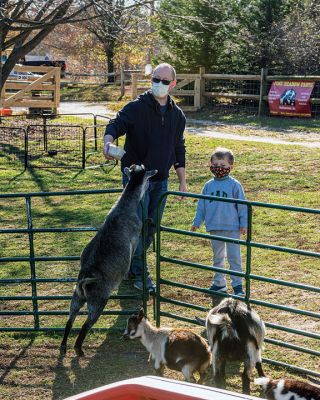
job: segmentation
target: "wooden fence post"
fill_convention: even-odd
[[[132,100],[136,99],[137,95],[137,87],[138,75],[136,73],[132,73],[131,76],[132,92],[132,97],[131,95]]]
[[[60,86],[61,68],[59,67],[55,67],[55,72],[53,80],[55,87],[53,94],[54,103],[53,112],[55,114],[57,114],[60,101]]]
[[[201,107],[205,106],[206,102],[206,97],[204,96],[205,90],[205,79],[203,76],[205,73],[205,67],[201,66],[199,69],[200,77],[200,107]]]
[[[123,67],[121,67],[120,74],[120,96],[118,100],[121,100],[122,98],[125,94],[125,76]]]
[[[265,110],[266,110],[266,105],[265,105],[263,97],[266,95],[267,83],[266,76],[267,78],[267,69],[263,68],[261,70],[260,87],[259,100],[259,104],[258,115],[259,117],[263,115]]]
[[[194,97],[194,106],[195,110],[199,110],[201,107],[201,76],[199,75],[195,78],[195,82],[194,89],[195,90]]]

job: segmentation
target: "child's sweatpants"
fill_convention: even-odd
[[[212,240],[213,258],[213,266],[216,267],[226,269],[226,264],[225,259],[226,255],[230,266],[230,270],[240,272],[242,272],[241,259],[241,250],[239,244],[230,243],[216,240]],[[214,231],[210,231],[210,234],[220,236],[237,239],[241,238],[240,237],[240,231],[218,230]],[[213,278],[213,284],[222,287],[226,286],[226,279],[225,274],[216,272]],[[242,277],[233,275],[230,275],[232,287],[235,287],[242,284]]]

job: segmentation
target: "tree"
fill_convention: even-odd
[[[94,6],[90,11],[91,16],[95,15],[97,18],[89,18],[86,24],[87,29],[99,40],[104,49],[107,61],[107,70],[109,73],[114,72],[115,68],[114,63],[117,48],[125,48],[126,44],[143,41],[143,37],[147,30],[142,28],[146,25],[147,14],[143,5],[149,1],[140,1],[135,4],[122,0],[105,0],[105,13],[101,15],[100,7]],[[112,80],[111,76],[108,81]]]
[[[278,36],[275,45],[277,52],[276,56],[278,63],[276,73],[279,71],[285,74],[297,74],[301,75],[316,74],[320,73],[319,63],[320,55],[320,39],[319,35],[320,17],[320,3],[316,0],[303,1],[303,4],[295,4],[290,14],[287,15],[282,23],[276,24],[275,28],[278,32]]]
[[[235,37],[238,30],[238,25],[236,17],[238,14],[238,1],[236,0],[163,0],[158,11],[155,24],[162,39],[163,45],[163,51],[166,59],[170,59],[173,63],[180,71],[193,72],[201,65],[212,71],[222,68],[228,68],[231,64],[228,60],[224,66],[220,65],[225,62],[226,58],[230,59],[234,50],[231,44],[237,45]]]
[[[278,57],[279,56],[277,44],[279,37],[279,29],[275,29],[277,25],[281,25],[287,16],[290,15],[294,3],[298,4],[301,0],[251,0],[249,1],[241,0],[240,4],[239,25],[242,28],[238,35],[239,44],[243,49],[242,54],[242,58],[246,60],[247,68],[252,72],[258,73],[262,68],[268,68],[269,70],[276,69],[281,61]]]
[[[84,24],[63,24],[56,27],[33,51],[37,54],[44,54],[49,52],[55,60],[63,59],[67,61],[67,71],[72,74],[77,73],[90,73],[92,72],[100,74],[105,73],[106,58],[101,42],[85,28]]]
[[[0,62],[0,93],[5,81],[16,63],[39,44],[57,25],[81,20],[81,14],[92,6],[94,0],[1,0],[0,7],[0,51],[10,51],[8,57],[4,63]]]

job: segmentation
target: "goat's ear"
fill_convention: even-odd
[[[138,318],[139,323],[143,318],[144,316],[144,311],[142,307],[139,311]]]
[[[153,170],[146,171],[146,177],[149,178],[150,178],[158,173],[158,170],[155,169]]]
[[[130,179],[130,169],[127,167],[125,167],[124,170],[125,175],[129,177]]]

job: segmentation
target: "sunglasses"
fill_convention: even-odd
[[[153,77],[152,80],[154,83],[158,83],[162,82],[164,85],[168,85],[172,82],[171,80],[156,78],[157,77]]]

